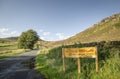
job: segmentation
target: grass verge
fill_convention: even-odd
[[[8,53],[0,54],[0,59],[1,59],[13,56],[23,53],[28,51],[30,50],[20,49],[15,49],[17,50],[12,50]]]
[[[63,46],[55,48],[48,50],[43,50],[39,52],[39,54],[36,59],[36,70],[45,75],[47,79],[119,79],[120,77],[120,60],[119,62],[120,58],[120,50],[118,44],[118,42],[116,46],[108,43],[103,43],[105,44],[100,45],[98,50],[99,56],[99,71],[100,72],[96,73],[95,68],[95,60],[93,59],[86,59],[82,58],[81,61],[81,73],[79,74],[77,70],[77,59],[67,58],[66,59],[66,72],[63,72],[62,59],[62,48],[64,47],[68,48],[66,47],[81,47],[81,45],[65,46]],[[83,47],[86,45],[82,45]]]

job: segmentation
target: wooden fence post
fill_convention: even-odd
[[[81,73],[81,69],[80,58],[78,58],[78,73]]]
[[[63,64],[63,71],[65,72],[66,71],[65,62],[64,50],[64,48],[62,48],[62,52]]]
[[[98,72],[98,55],[97,46],[96,48],[96,59],[95,57],[96,61],[96,72]]]

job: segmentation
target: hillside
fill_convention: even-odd
[[[115,40],[113,41],[120,40],[120,36],[119,38],[120,34],[120,14],[115,14],[117,15],[113,15],[104,19],[99,23],[98,23],[84,31],[68,39],[69,40],[74,40],[74,42],[88,42],[103,41],[111,41]]]
[[[115,14],[113,15],[108,17],[95,24],[91,27],[82,32],[79,33],[74,36],[69,38],[65,40],[54,42],[53,45],[69,44],[80,43],[96,42],[103,41],[119,41],[120,39],[120,14]]]
[[[9,37],[7,38],[0,38],[0,43],[11,42],[16,42],[18,38],[19,37]]]
[[[48,44],[53,45],[51,46],[56,48],[54,48],[41,50],[36,58],[36,70],[40,73],[44,74],[45,75],[47,79],[119,79],[120,77],[120,61],[119,63],[120,57],[120,14],[116,14],[114,15],[113,15],[104,19],[98,23],[89,28],[84,31],[77,34],[76,35],[65,40],[53,42],[48,42]],[[99,70],[97,74],[95,71],[95,59],[91,58],[84,58],[80,57],[80,61],[81,65],[80,64],[81,69],[81,73],[79,75],[78,72],[78,63],[77,58],[65,58],[65,64],[66,70],[67,71],[63,72],[63,57],[62,59],[64,53],[62,52],[62,48],[76,48],[89,47],[93,47],[95,46],[97,47],[98,57],[98,63],[99,67],[98,70]],[[63,46],[60,46],[61,45]]]

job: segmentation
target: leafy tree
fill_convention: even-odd
[[[22,33],[20,37],[18,39],[18,48],[31,49],[33,49],[35,43],[38,41],[39,37],[37,34],[37,32],[31,29],[27,31]]]

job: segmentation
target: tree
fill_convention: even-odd
[[[39,37],[37,34],[37,32],[31,29],[27,31],[22,33],[18,39],[18,48],[31,49],[33,49],[35,43],[38,41]]]

